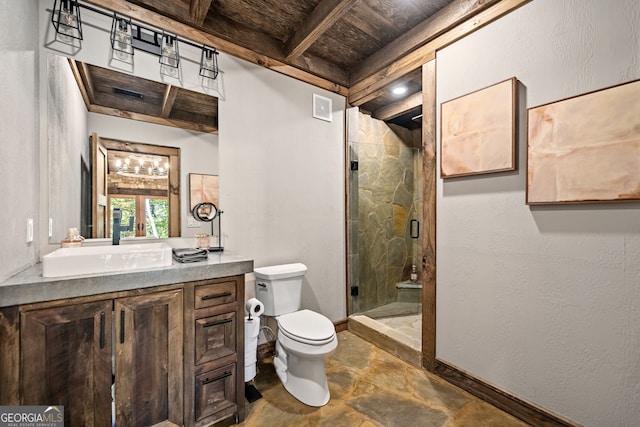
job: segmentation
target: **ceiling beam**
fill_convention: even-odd
[[[140,121],[173,127],[200,132],[218,134],[218,128],[214,126],[166,118],[128,111],[121,110],[114,108],[97,105],[90,105],[89,111],[91,112]]]
[[[350,87],[348,99],[349,105],[358,106],[372,99],[372,95],[403,76],[419,68],[425,63],[435,58],[436,51],[443,48],[528,3],[533,0],[502,0],[488,9],[458,25],[452,29],[390,64],[381,70],[371,75]]]
[[[198,26],[202,26],[206,17],[211,6],[212,0],[191,0],[190,5],[190,22]]]
[[[120,12],[130,17],[134,20],[158,28],[171,28],[173,33],[196,43],[200,43],[214,47],[220,51],[252,63],[256,64],[329,91],[346,96],[348,92],[346,86],[334,82],[305,70],[288,64],[283,61],[255,52],[248,48],[240,46],[222,38],[174,20],[157,13],[133,4],[125,0],[86,0],[86,2],[108,10]]]
[[[340,19],[350,8],[356,4],[359,0],[322,0],[297,29],[287,42],[285,50],[286,54],[286,60],[291,61],[297,58],[313,44],[317,39]]]
[[[368,76],[376,72],[441,34],[497,3],[502,0],[455,0],[437,12],[372,55],[352,69],[350,73],[350,84],[352,85],[362,80]]]
[[[345,69],[338,67],[334,64],[324,59],[306,52],[304,54],[292,61],[286,61],[284,52],[285,48],[285,43],[253,28],[249,28],[240,25],[224,17],[220,17],[215,20],[215,24],[211,27],[202,28],[207,32],[218,36],[226,40],[231,40],[238,45],[252,50],[254,54],[261,55],[280,61],[286,62],[287,64],[316,75],[340,85],[348,85],[348,74]]]
[[[170,114],[178,92],[178,88],[172,85],[166,85],[165,91],[162,104],[161,117],[168,118]]]
[[[78,66],[78,62],[70,57],[68,60],[72,73],[77,83],[86,107],[89,108],[93,101],[93,92],[92,88],[87,88],[82,75],[83,71],[87,76],[87,70],[85,69],[81,71]]]
[[[422,105],[422,92],[420,91],[392,104],[379,108],[373,112],[372,117],[384,121],[393,119],[413,109]]]

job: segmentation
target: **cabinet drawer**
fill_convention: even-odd
[[[199,319],[195,319],[195,365],[204,363],[235,353],[236,345],[236,336],[235,332],[236,326],[236,312],[232,312],[223,314]]]
[[[235,364],[231,364],[196,376],[195,387],[195,416],[196,422],[220,412],[231,413],[236,410],[236,404],[234,403],[236,398],[236,377]]]
[[[236,281],[234,280],[198,286],[195,287],[195,308],[197,309],[235,302],[236,300]]]

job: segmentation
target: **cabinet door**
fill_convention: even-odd
[[[23,405],[64,405],[66,426],[104,426],[111,425],[111,368],[112,342],[111,333],[112,299],[96,302],[44,309],[21,313],[21,392]]]
[[[115,338],[116,358],[115,400],[116,406],[116,425],[127,426],[178,425],[183,425],[183,323],[182,290],[174,290],[145,295],[115,299],[114,309],[116,321],[116,334]]]

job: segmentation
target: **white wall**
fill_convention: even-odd
[[[90,147],[87,128],[87,109],[66,57],[48,54],[40,59],[42,66],[47,68],[47,80],[40,85],[43,101],[46,105],[46,115],[41,116],[41,122],[46,126],[46,150],[47,168],[42,170],[48,181],[47,199],[42,202],[48,204],[49,214],[56,212],[51,226],[52,240],[57,243],[56,248],[71,226],[80,229],[81,205],[81,161],[90,169]],[[42,229],[48,233],[48,225]]]
[[[37,1],[26,1],[0,0],[0,57],[0,93],[2,97],[0,104],[0,196],[2,203],[0,211],[0,282],[14,274],[28,267],[37,261],[39,244],[38,219],[40,214],[39,195],[39,175],[38,106],[37,78],[38,74],[38,33],[33,29],[37,27]],[[26,218],[34,218],[34,243],[26,243]]]
[[[192,131],[138,121],[125,119],[94,113],[89,113],[88,128],[90,132],[95,132],[101,137],[125,140],[134,142],[179,148],[181,173],[180,181],[181,197],[180,203],[181,231],[181,237],[193,237],[198,233],[211,233],[211,227],[209,223],[197,223],[198,227],[188,228],[188,219],[191,215],[189,208],[189,189],[188,174],[193,173],[213,175],[218,175],[218,135]]]
[[[223,244],[226,249],[254,258],[256,267],[296,262],[306,263],[308,269],[302,295],[302,306],[321,312],[334,321],[346,318],[345,225],[345,178],[344,174],[345,98],[246,62],[225,56],[222,63],[225,74],[225,99],[220,101],[220,207],[223,211]],[[328,122],[312,118],[312,98],[313,92],[332,99],[333,121]],[[250,295],[254,285],[251,280],[247,284]]]
[[[519,172],[450,180],[438,180],[437,219],[437,357],[515,394],[586,426],[631,426],[640,421],[640,207],[639,203],[544,207],[525,206],[526,122],[524,112],[520,117]],[[640,3],[636,0],[601,1],[597,0],[537,0],[437,53],[437,104],[514,76],[523,83],[526,108],[640,78]]]

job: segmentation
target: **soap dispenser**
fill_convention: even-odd
[[[61,245],[63,248],[78,247],[82,246],[84,239],[79,233],[78,229],[74,227],[75,228],[69,228],[67,236],[61,241]]]
[[[410,277],[410,281],[415,283],[418,279],[418,277],[416,265],[412,265],[411,270]]]

